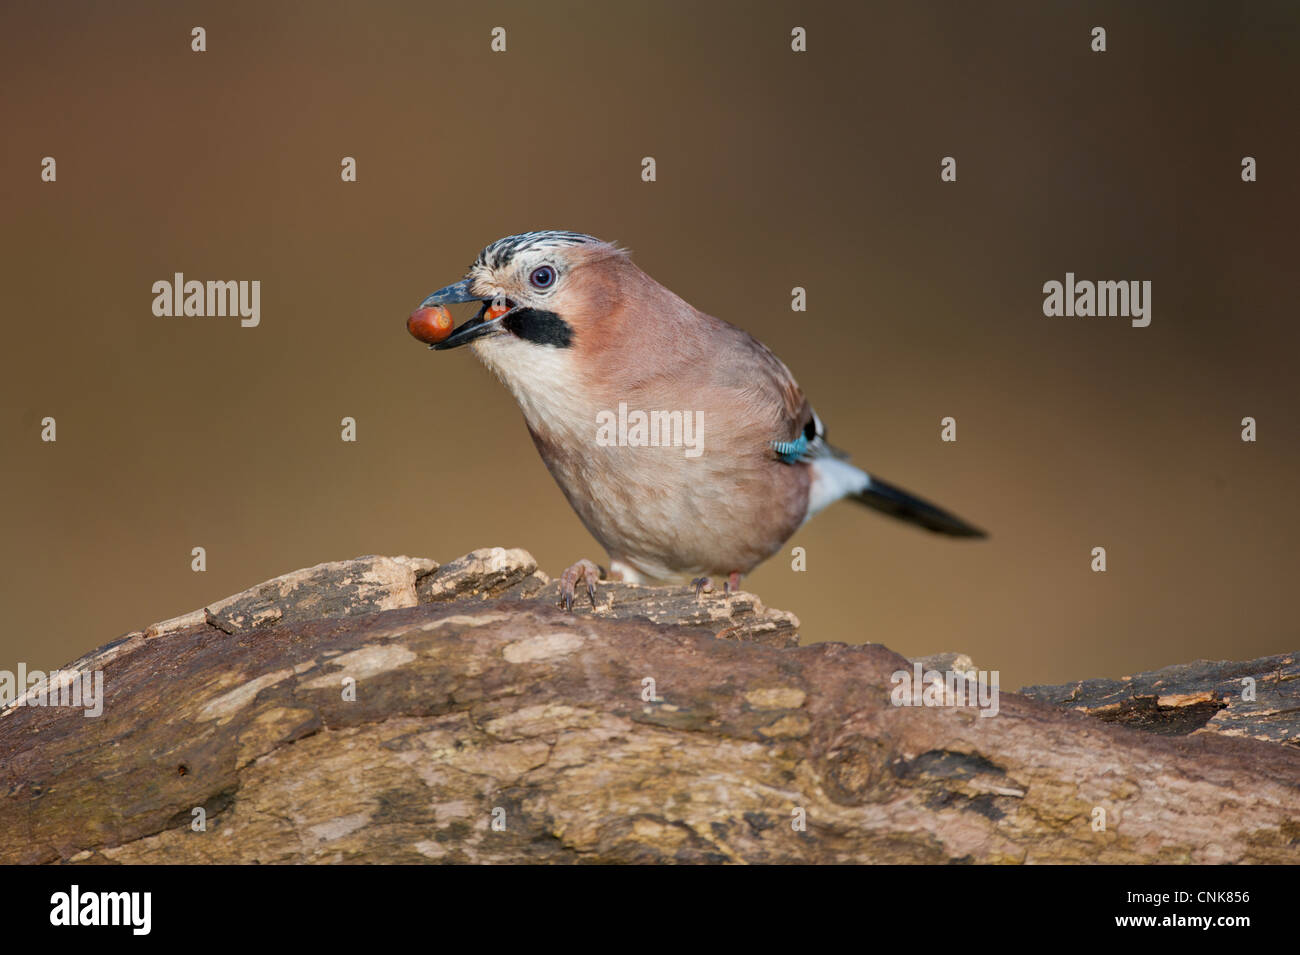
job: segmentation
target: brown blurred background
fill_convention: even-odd
[[[451,559],[477,546],[524,546],[554,575],[582,555],[604,560],[538,459],[512,399],[465,351],[435,355],[406,335],[404,317],[430,291],[457,278],[487,241],[542,227],[586,231],[630,247],[639,266],[697,306],[746,327],[784,357],[840,444],[867,468],[991,530],[987,543],[949,542],[841,503],[790,541],[807,549],[808,572],[792,573],[787,547],[745,585],[803,620],[804,640],[881,641],[906,654],[963,649],[1009,685],[1115,675],[1198,658],[1245,658],[1297,648],[1291,593],[1298,567],[1296,325],[1299,6],[1293,3],[377,3],[9,3],[1,10],[4,349],[0,350],[2,501],[0,668],[57,666],[114,637],[298,567],[375,552]],[[1151,279],[1153,323],[1043,317],[1041,285],[1069,271],[1087,279]],[[235,319],[155,318],[151,285],[179,270],[189,278],[261,280],[262,325],[246,330]],[[939,182],[940,157],[957,157],[958,182]],[[341,157],[357,157],[359,182],[340,182]],[[1090,572],[1091,547],[1107,547],[1109,572]],[[957,418],[958,443],[939,441],[940,418]],[[43,416],[58,418],[57,444],[39,441]],[[489,52],[492,27],[507,28],[508,53]],[[808,288],[807,314],[789,311],[794,285]],[[1092,26],[1108,29],[1108,52],[1089,51]],[[358,419],[358,443],[340,441],[341,417]],[[1260,422],[1256,445],[1238,438],[1245,415]],[[1258,158],[1259,182],[1240,181],[1244,155]],[[808,53],[789,50],[794,25],[807,27]],[[193,546],[207,548],[208,572],[190,571]],[[206,27],[208,52],[190,52],[194,25]],[[57,158],[57,183],[39,181],[45,155]],[[657,158],[658,182],[639,179],[645,155]]]

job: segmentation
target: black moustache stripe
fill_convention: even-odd
[[[554,312],[529,308],[516,308],[502,317],[501,322],[504,327],[519,338],[539,344],[562,348],[571,347],[573,336],[572,327]]]

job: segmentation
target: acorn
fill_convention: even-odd
[[[454,321],[449,311],[443,306],[421,307],[412,312],[407,321],[407,327],[410,334],[417,339],[428,344],[435,344],[448,338],[454,328]]]
[[[513,306],[505,296],[497,296],[490,303],[483,316],[485,321],[492,321],[497,319],[513,308]]]

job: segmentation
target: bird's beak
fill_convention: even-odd
[[[467,278],[440,289],[429,296],[420,304],[421,308],[479,301],[484,303],[477,314],[452,331],[448,338],[429,347],[435,350],[444,350],[459,347],[498,330],[497,322],[484,319],[489,297],[477,295],[471,290],[471,279]]]
[[[421,303],[421,308],[471,302],[484,300],[482,296],[475,295],[471,289],[471,279],[467,278],[440,289],[429,296]]]

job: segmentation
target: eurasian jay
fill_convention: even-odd
[[[768,348],[741,329],[696,309],[637,268],[623,249],[582,233],[540,230],[502,238],[484,248],[461,280],[426,297],[421,308],[482,301],[480,311],[430,348],[445,350],[467,345],[514,395],[539,454],[585,526],[609,554],[611,577],[633,583],[693,582],[698,590],[713,576],[726,576],[728,589],[785,543],[803,523],[834,501],[845,497],[929,530],[957,537],[984,537],[982,530],[857,468],[827,442],[825,429],[789,370]],[[584,559],[563,573],[560,598],[571,611],[577,582],[583,581],[594,608],[600,568]],[[680,440],[681,420],[699,425],[694,455]],[[645,429],[646,417],[657,413],[659,428]],[[610,440],[615,414],[620,426],[617,440]],[[623,428],[640,411],[635,428]]]

